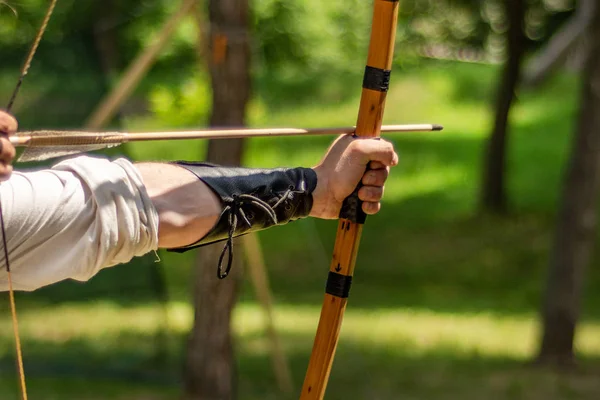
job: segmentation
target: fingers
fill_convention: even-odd
[[[369,168],[373,170],[381,169],[385,169],[386,167],[385,165],[380,162],[376,161],[371,161],[369,165]]]
[[[359,189],[358,194],[359,199],[363,202],[362,208],[365,213],[369,215],[375,214],[379,211],[381,207],[380,202],[383,197],[384,191],[383,182],[380,186],[364,186]]]
[[[361,139],[356,139],[349,145],[349,151],[354,155],[361,157],[365,164],[370,162],[379,165],[389,167],[398,165],[398,156],[394,149],[393,145],[389,142],[385,140]]]
[[[362,179],[362,184],[364,185],[359,191],[359,199],[363,201],[362,208],[365,213],[369,215],[373,215],[380,211],[381,207],[380,201],[383,197],[384,191],[384,186],[389,174],[390,168],[385,166],[383,163],[376,161],[372,161],[370,165],[370,169],[365,173]]]
[[[317,186],[313,194],[314,204],[310,215],[322,218],[336,218],[339,214],[339,208],[343,202],[355,189],[360,182],[362,186],[358,193],[361,200],[363,211],[368,214],[376,214],[380,208],[380,201],[383,195],[383,187],[388,177],[390,168],[398,164],[398,157],[391,142],[381,139],[356,138],[349,135],[341,135],[332,145],[319,165],[314,168],[318,178]]]
[[[16,151],[14,147],[10,142],[7,137],[2,136],[4,137],[0,137],[0,162],[5,163],[11,163],[14,158],[16,154]]]
[[[17,121],[12,116],[5,112],[0,111],[0,181],[4,181],[9,178],[13,170],[13,168],[11,164],[16,154],[16,151],[14,147],[8,139],[9,136],[14,134],[18,127]]]
[[[5,134],[2,133],[2,135],[0,138],[0,182],[9,179],[12,173],[13,168],[11,164],[16,154],[16,151],[14,147],[10,142]]]
[[[0,163],[0,181],[5,181],[9,179],[13,171],[13,166],[10,164],[4,163]]]
[[[360,200],[364,202],[378,202],[382,199],[384,192],[384,186],[364,186],[359,189],[358,195]]]
[[[386,181],[389,174],[389,167],[374,168],[374,163],[371,164],[371,169],[366,172],[363,176],[362,180],[362,184],[366,186],[383,186]]]
[[[369,215],[373,215],[379,212],[381,208],[381,204],[378,202],[363,202],[362,205],[362,209],[365,214]]]
[[[0,110],[0,133],[7,135],[12,135],[17,131],[18,125],[16,120],[10,115]]]

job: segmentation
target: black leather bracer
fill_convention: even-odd
[[[168,250],[175,252],[184,252],[202,246],[223,241],[227,241],[220,256],[217,274],[221,279],[227,276],[231,267],[233,256],[232,244],[233,238],[252,232],[287,223],[308,216],[311,210],[313,202],[312,194],[317,184],[317,175],[312,169],[306,168],[255,169],[236,167],[225,167],[212,164],[179,161],[173,163],[190,171],[211,188],[221,201],[223,208],[217,223],[208,234],[195,243],[182,247]],[[225,254],[229,255],[226,269],[221,268]]]

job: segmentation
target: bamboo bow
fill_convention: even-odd
[[[356,190],[344,203],[340,217],[323,305],[312,352],[300,398],[302,400],[323,399],[332,366],[356,261],[360,239],[366,216],[362,211]],[[357,122],[356,135],[363,137],[379,137],[392,64],[399,4],[399,0],[374,0],[374,8],[369,49]]]

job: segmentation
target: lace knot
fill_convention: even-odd
[[[243,207],[245,205],[257,208],[265,213],[275,226],[278,222],[277,216],[275,209],[293,197],[293,187],[289,187],[288,189],[274,205],[270,206],[267,202],[251,194],[232,194],[232,200],[223,208],[223,214],[227,214],[228,226],[229,227],[227,240],[221,252],[218,263],[217,272],[217,277],[222,280],[229,275],[232,266],[233,258],[233,239],[240,220],[244,222],[250,229],[252,225],[250,219],[254,218],[253,213],[247,214]],[[228,257],[226,269],[223,269],[223,263],[226,254]],[[286,203],[286,209],[289,207]]]

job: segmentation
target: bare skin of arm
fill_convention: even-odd
[[[313,194],[313,205],[310,217],[329,219],[337,218],[343,201],[354,189],[361,180],[364,185],[359,192],[359,198],[364,201],[363,210],[368,214],[376,214],[380,209],[380,203],[384,190],[384,185],[391,167],[398,163],[398,157],[390,143],[383,140],[354,139],[348,136],[342,136],[335,141],[319,164],[313,168],[317,175],[318,184]],[[149,195],[159,214],[159,247],[170,248],[185,246],[197,241],[208,233],[217,221],[222,207],[220,201],[210,188],[190,172],[175,165],[159,163],[140,163],[135,165],[140,172]],[[366,168],[370,162],[370,169],[365,173]]]

